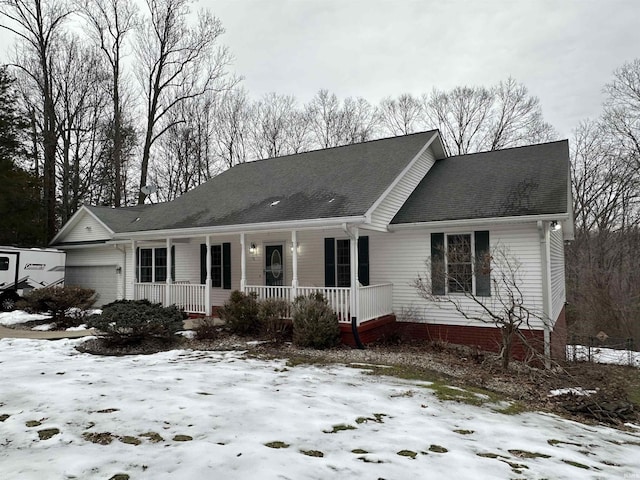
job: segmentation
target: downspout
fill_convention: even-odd
[[[357,319],[357,311],[359,299],[357,294],[358,290],[357,279],[358,281],[357,268],[355,270],[355,275],[351,275],[352,284],[355,288],[351,291],[357,293],[353,295],[352,304],[351,328],[354,340],[358,349],[366,349],[360,338],[358,330]],[[351,262],[352,268],[355,262],[356,267],[357,267],[357,240],[358,242],[357,236],[352,233],[345,222],[342,226],[343,230],[349,238],[351,242],[356,244],[354,257]]]
[[[550,272],[549,257],[548,250],[549,246],[548,231],[548,222],[538,221],[537,226],[539,234],[540,244],[541,265],[542,277],[543,313],[543,326],[545,367],[550,369],[551,349],[550,327],[551,315],[550,279]]]

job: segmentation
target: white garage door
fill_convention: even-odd
[[[98,296],[95,306],[101,306],[117,300],[117,277],[115,264],[108,266],[67,266],[65,269],[65,285],[70,286],[78,286],[95,290]]]

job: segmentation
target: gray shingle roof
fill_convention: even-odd
[[[198,227],[210,227],[363,215],[374,203],[428,141],[435,135],[436,130],[420,133],[251,162],[235,166],[171,202],[161,204],[113,209],[108,207],[87,207],[116,233]]]
[[[565,213],[567,209],[569,163],[568,142],[564,141],[451,157],[437,161],[392,220],[392,224],[497,217]]]

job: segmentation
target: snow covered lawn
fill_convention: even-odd
[[[120,472],[134,479],[203,479],[454,478],[632,478],[640,472],[640,430],[630,434],[609,428],[583,425],[548,414],[532,413],[509,415],[497,412],[506,405],[471,406],[465,403],[438,400],[428,383],[368,375],[365,367],[299,365],[289,368],[285,362],[244,357],[238,352],[171,351],[147,356],[101,357],[78,353],[73,346],[82,340],[51,340],[0,339],[0,479],[109,479]]]

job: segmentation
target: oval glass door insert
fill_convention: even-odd
[[[271,273],[275,279],[279,279],[282,273],[282,259],[279,250],[275,249],[271,255],[271,260],[270,264],[271,268]]]

